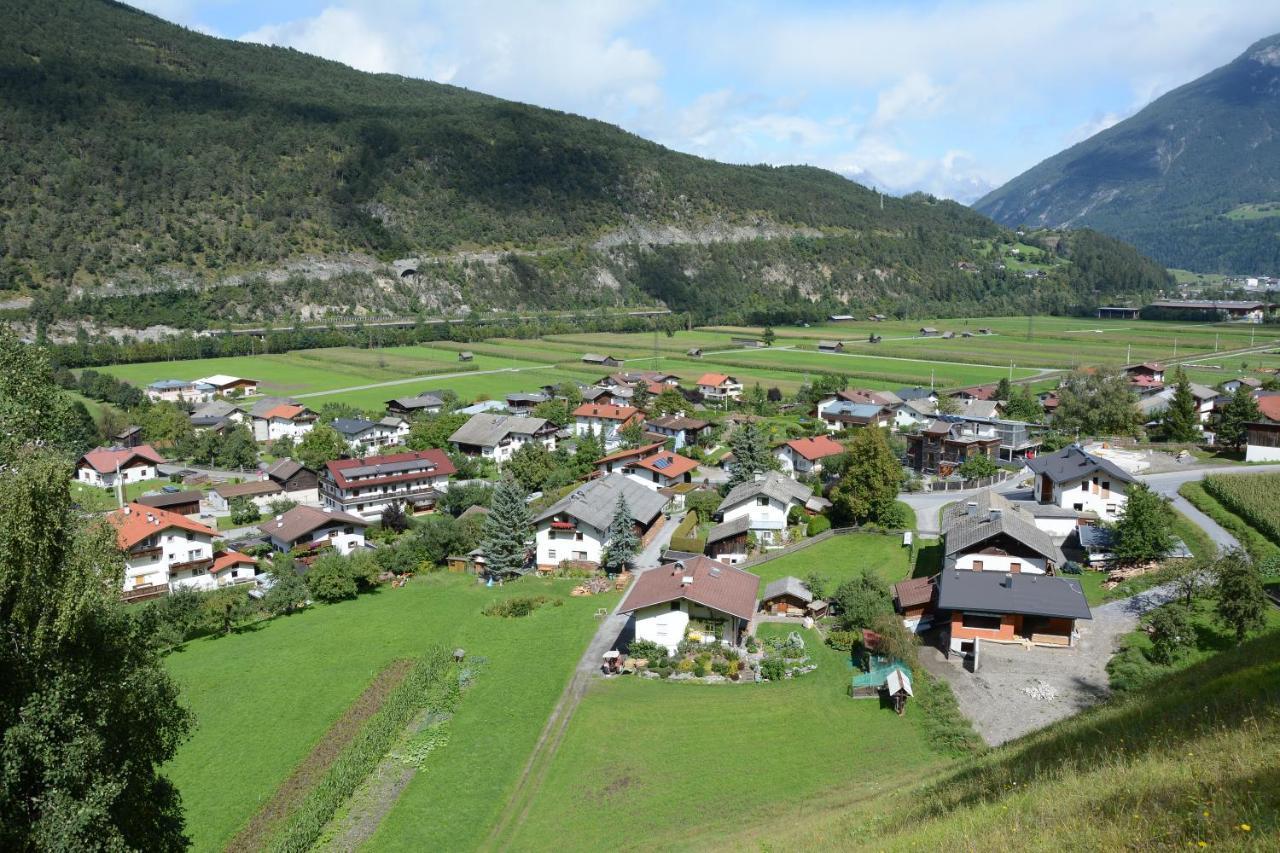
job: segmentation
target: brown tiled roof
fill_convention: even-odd
[[[258,525],[258,529],[265,535],[287,542],[293,542],[319,528],[331,523],[350,524],[368,528],[369,522],[359,517],[338,511],[330,511],[308,506],[296,506],[280,516]]]
[[[845,448],[840,444],[828,436],[823,435],[814,437],[789,440],[786,445],[809,462],[843,453]]]
[[[684,416],[670,415],[648,421],[651,426],[675,430],[697,430],[705,428],[709,425],[708,421]]]
[[[366,487],[440,476],[451,476],[456,472],[456,468],[443,449],[429,449],[392,454],[335,460],[326,463],[329,475],[339,488]],[[363,478],[358,480],[348,480],[349,475]]]
[[[171,528],[178,528],[192,533],[203,534],[213,537],[217,534],[212,529],[173,512],[136,503],[132,503],[123,508],[115,510],[106,516],[106,521],[116,529],[119,547],[127,549],[155,534]]]
[[[616,461],[624,459],[640,458],[657,450],[661,447],[665,440],[664,441],[656,442],[641,446],[641,447],[619,450],[595,460],[593,464],[597,465],[604,463]]]
[[[655,472],[667,478],[676,478],[696,469],[699,465],[696,461],[670,451],[664,451],[635,461],[632,465]]]
[[[703,556],[649,570],[639,576],[618,611],[629,613],[650,606],[683,599],[747,620],[751,619],[755,612],[760,578],[755,575]],[[690,577],[693,581],[685,585],[684,579]]]
[[[616,406],[604,404],[584,403],[575,409],[572,414],[576,417],[593,417],[610,420],[628,421],[641,413],[637,408],[629,406]]]
[[[932,599],[935,587],[935,580],[931,578],[912,578],[894,584],[893,591],[900,607],[908,607],[926,604]]]
[[[115,471],[117,467],[124,468],[136,458],[159,464],[168,461],[149,444],[142,444],[134,448],[105,448],[101,447],[90,451],[82,456],[81,460],[100,473],[110,473]]]
[[[211,489],[227,501],[237,497],[254,497],[281,492],[283,488],[279,483],[268,480],[262,481],[252,481],[235,484],[222,484]]]

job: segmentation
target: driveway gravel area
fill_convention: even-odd
[[[971,720],[981,737],[992,747],[1041,728],[1104,700],[1110,693],[1106,665],[1116,650],[1119,638],[1135,628],[1141,614],[1174,598],[1174,590],[1161,585],[1129,598],[1094,607],[1092,620],[1077,622],[1079,637],[1072,648],[1059,648],[989,643],[982,644],[978,672],[972,673],[962,667],[954,656],[950,661],[934,646],[921,648],[920,660],[928,672],[949,682],[962,712]]]

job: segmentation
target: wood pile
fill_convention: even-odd
[[[1147,564],[1111,568],[1108,572],[1107,580],[1102,585],[1103,589],[1112,589],[1124,581],[1144,574],[1159,568],[1160,563],[1149,563]]]
[[[610,587],[610,581],[604,577],[594,577],[586,580],[574,588],[570,594],[577,597],[594,595],[603,593],[608,591]]]
[[[629,571],[624,571],[617,576],[614,586],[615,591],[624,591],[630,583],[632,576]]]

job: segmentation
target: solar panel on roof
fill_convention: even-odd
[[[664,469],[669,466],[672,462],[671,458],[664,457],[655,461],[654,467],[660,470]]]

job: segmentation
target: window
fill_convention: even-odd
[[[587,560],[587,553],[584,551],[575,551],[573,553],[574,559],[579,560]]]
[[[677,601],[670,601],[670,611],[678,611],[680,608],[680,603],[677,599]]]
[[[1087,492],[1089,488],[1089,481],[1086,479],[1081,482],[1081,490]]]
[[[760,507],[765,507],[769,505],[769,499],[765,496],[759,496],[756,500],[756,505]]]
[[[554,560],[557,558],[557,553],[555,549],[549,549],[547,553],[549,559]]]
[[[195,560],[200,558],[201,554],[200,550],[196,549],[193,549],[188,551],[188,560]]]
[[[1073,503],[1073,509],[1078,512],[1083,511],[1084,507],[1083,503]]]
[[[999,630],[1001,626],[1001,617],[995,615],[964,613],[962,617],[962,623],[965,628],[979,629],[984,630]]]
[[[982,571],[985,563],[981,560],[974,560],[972,565],[974,571]]]
[[[583,541],[584,537],[583,532],[575,532],[574,539],[579,542]]]
[[[1021,566],[1020,562],[1011,562],[1009,569],[1010,573],[1021,573]]]

